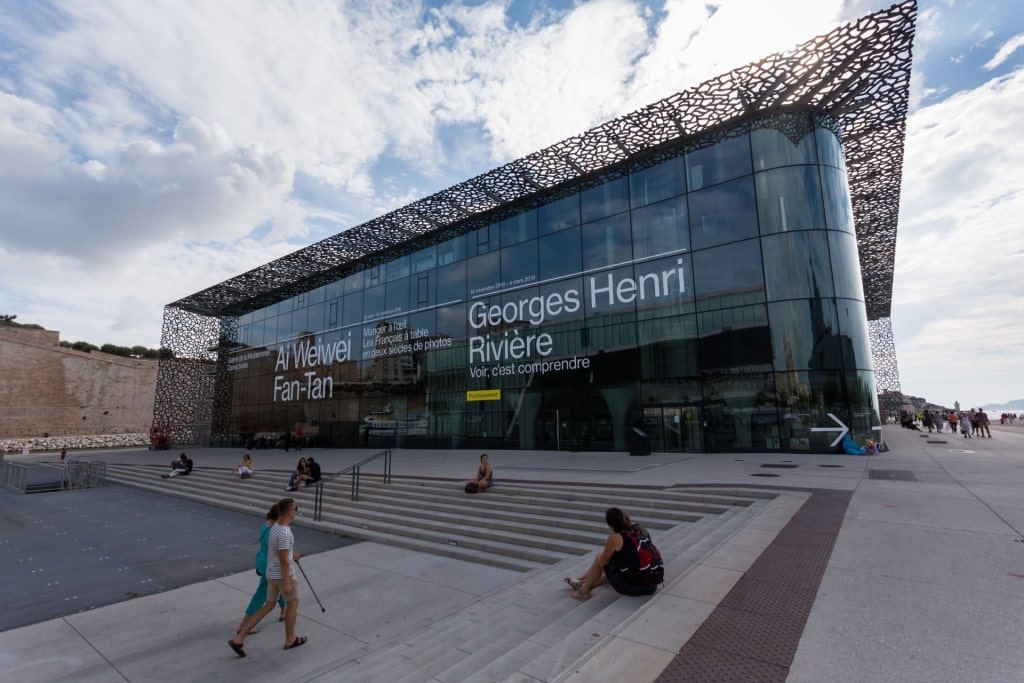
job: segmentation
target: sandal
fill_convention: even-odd
[[[262,630],[257,626],[253,626],[247,633],[247,635],[253,635],[257,634]],[[240,634],[242,630],[240,626],[236,631],[236,634]]]
[[[569,585],[574,591],[579,591],[582,585],[582,580],[578,578],[574,578],[567,575],[564,579],[565,583]]]
[[[305,636],[297,636],[290,645],[286,645],[283,649],[290,649],[301,646],[307,642],[308,638]]]
[[[239,657],[247,657],[243,647],[243,644],[236,643],[232,640],[229,640],[228,643],[231,648]]]

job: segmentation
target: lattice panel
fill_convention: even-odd
[[[883,423],[890,416],[898,419],[903,401],[897,365],[891,319],[887,317],[869,321],[869,336],[874,369],[876,391],[879,395]]]

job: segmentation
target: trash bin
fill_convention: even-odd
[[[650,436],[645,432],[637,427],[633,427],[628,437],[629,452],[631,456],[645,456],[651,454]]]

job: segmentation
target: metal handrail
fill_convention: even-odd
[[[351,474],[351,501],[358,500],[361,470],[363,466],[384,457],[384,483],[389,484],[391,480],[391,459],[392,449],[385,449],[366,459],[350,466],[317,482],[314,501],[314,512],[313,516],[315,521],[322,521],[323,491],[323,485],[346,474]]]

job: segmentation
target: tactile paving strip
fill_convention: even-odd
[[[811,490],[812,495],[712,613],[657,679],[658,683],[785,682],[851,496],[850,492]]]

